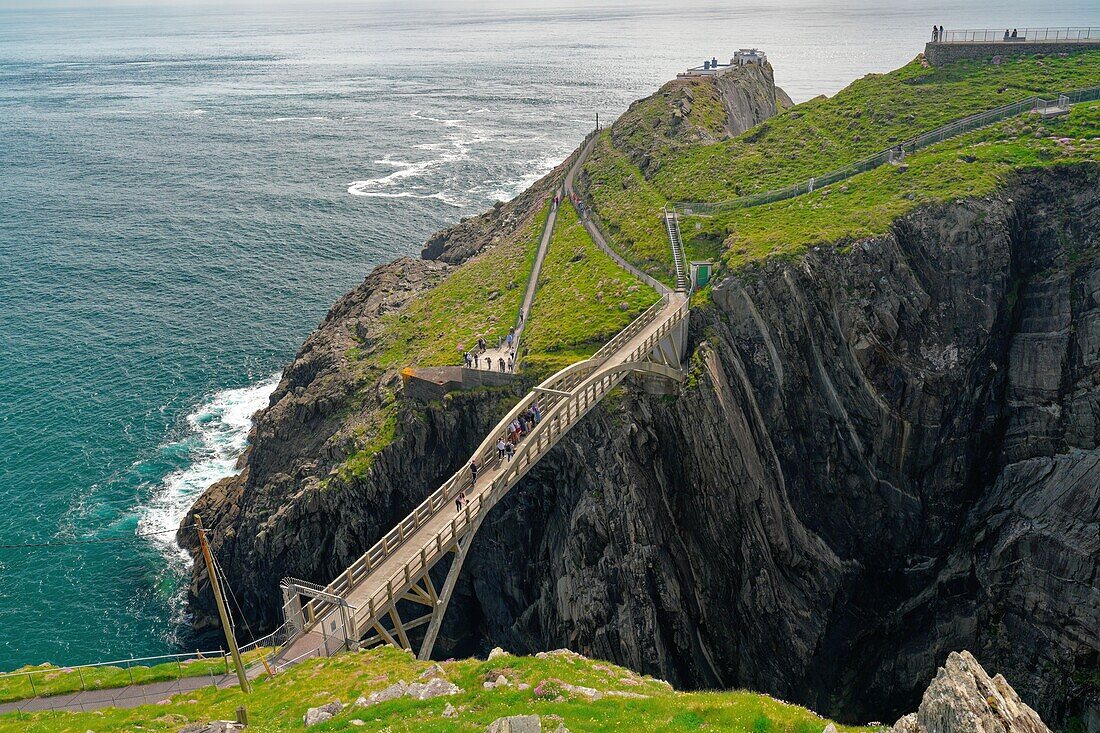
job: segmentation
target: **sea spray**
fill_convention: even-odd
[[[164,476],[148,501],[138,508],[140,533],[159,532],[149,536],[169,562],[174,573],[181,575],[189,568],[190,558],[177,544],[171,531],[179,526],[186,512],[201,493],[213,483],[236,472],[236,462],[245,448],[253,414],[266,405],[279,380],[278,374],[252,385],[220,391],[212,395],[187,416],[188,432],[182,438],[163,444],[159,451],[163,460],[183,453],[187,458],[187,465]]]

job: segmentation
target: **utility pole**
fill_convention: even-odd
[[[195,514],[194,519],[194,524],[198,533],[200,544],[208,574],[212,591],[214,595],[221,622],[238,677],[241,690],[245,693],[250,693],[251,689],[241,658],[233,630],[231,627],[225,602],[214,567],[211,553],[205,535],[200,515]]]

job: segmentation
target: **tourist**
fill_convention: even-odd
[[[1006,28],[1004,32],[1004,36],[1003,41],[1008,41],[1010,37],[1010,33],[1008,29]]]
[[[515,452],[515,444],[510,441],[506,443],[505,450],[505,455],[508,462],[510,462]]]
[[[465,498],[464,492],[460,491],[455,498],[456,507],[457,511],[461,512]]]
[[[510,355],[508,361],[508,371],[509,373],[514,372],[514,356]]]
[[[478,337],[478,346],[480,353],[484,353],[487,349],[487,346],[484,337]]]
[[[1013,29],[1011,36],[1012,40],[1013,39],[1019,38],[1018,37],[1017,29]]]
[[[491,357],[487,356],[485,357],[486,365],[486,370],[491,371],[492,365],[492,361]]]
[[[933,24],[932,29],[932,41],[935,42],[938,40],[938,33],[937,26]]]
[[[499,371],[504,374],[506,365],[504,357],[500,357],[499,360]]]
[[[942,25],[940,25],[938,30],[938,34],[940,42],[944,42],[945,38],[944,29]]]
[[[471,480],[471,488],[475,487],[479,467],[476,459],[472,459],[470,464]]]
[[[505,441],[502,436],[498,441],[497,447],[498,453],[498,460],[503,459],[505,454]]]

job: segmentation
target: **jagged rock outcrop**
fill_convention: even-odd
[[[1001,674],[991,678],[969,651],[951,652],[944,666],[939,669],[935,678],[924,693],[918,710],[899,719],[890,733],[1051,733],[1036,712],[1021,701],[1019,697]]]
[[[712,143],[735,136],[772,117],[791,104],[790,98],[775,86],[772,66],[751,65],[731,70],[717,77],[681,78],[668,82],[654,95],[634,102],[612,127],[612,138],[616,147],[623,152],[649,176],[660,167],[663,153],[671,147]]]

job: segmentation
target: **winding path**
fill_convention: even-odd
[[[671,289],[629,262],[610,246],[602,233],[591,217],[581,219],[590,236],[597,246],[607,254],[621,267],[652,287],[660,293],[665,294],[672,293]],[[574,163],[567,172],[564,183],[565,196],[572,198],[575,192],[574,181],[577,174],[591,153],[599,139],[599,132],[591,133],[589,138],[583,146]]]

